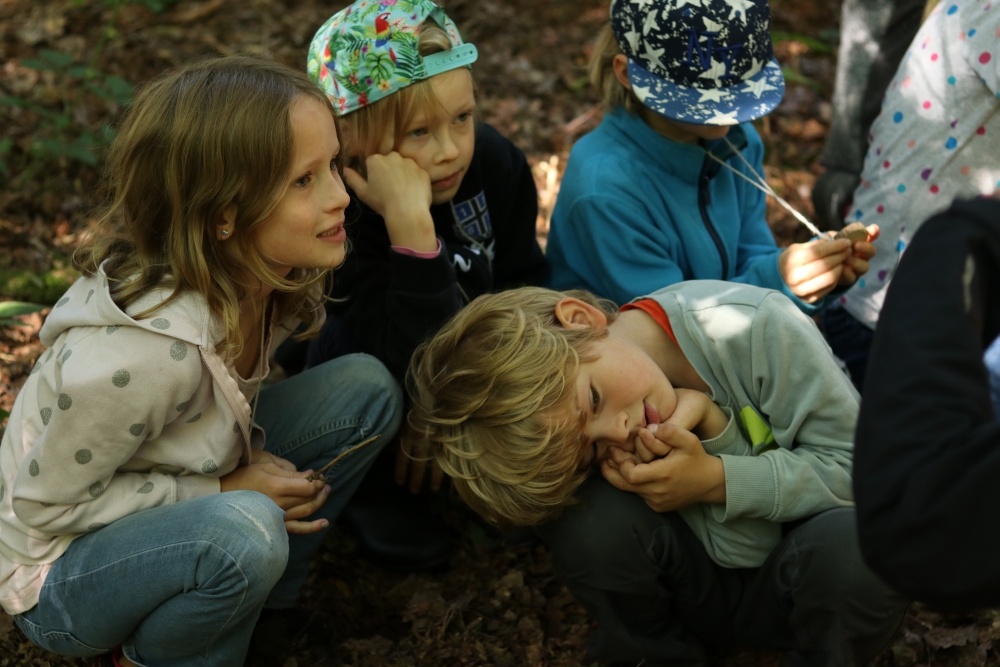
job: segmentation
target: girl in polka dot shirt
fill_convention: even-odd
[[[948,207],[953,200],[991,194],[1000,184],[1000,35],[1000,0],[943,0],[935,6],[914,39],[886,93],[881,113],[872,124],[862,179],[846,222],[878,223],[881,233],[869,271],[841,299],[842,313],[828,312],[826,318],[841,318],[844,332],[854,331],[842,344],[827,332],[834,351],[847,360],[858,359],[852,371],[856,382],[863,373],[871,331],[875,328],[889,282],[907,244],[924,220]]]
[[[167,73],[141,89],[107,159],[112,198],[95,233],[75,257],[83,275],[55,305],[39,336],[49,348],[37,362],[15,402],[0,449],[0,603],[34,644],[66,656],[99,656],[97,665],[241,665],[263,607],[269,620],[290,615],[306,577],[309,558],[401,418],[401,393],[387,370],[371,356],[343,357],[263,389],[270,351],[304,320],[310,333],[322,326],[324,278],[345,259],[344,211],[349,201],[340,174],[340,145],[335,117],[327,97],[301,73],[264,59],[233,57],[205,60]],[[319,480],[310,473],[379,434],[381,440],[353,452]]]

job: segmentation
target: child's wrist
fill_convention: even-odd
[[[423,211],[411,209],[407,211],[386,211],[385,222],[391,245],[410,248],[419,252],[434,252],[437,247],[437,240],[434,227],[433,219],[428,211]]]
[[[725,469],[721,458],[714,456],[708,456],[707,464],[710,470],[709,477],[712,481],[709,487],[700,500],[701,502],[719,504],[725,504],[727,500],[725,474]]]

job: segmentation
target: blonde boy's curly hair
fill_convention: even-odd
[[[533,286],[477,297],[414,353],[406,383],[413,405],[408,418],[411,427],[407,444],[435,459],[451,478],[463,500],[488,521],[503,528],[537,524],[555,517],[562,508],[573,502],[576,490],[587,474],[580,469],[582,420],[577,418],[569,403],[579,363],[589,361],[588,346],[607,335],[606,328],[564,328],[555,315],[556,305],[565,296],[576,297],[602,310],[612,321],[616,313],[614,305],[584,291],[559,292]]]

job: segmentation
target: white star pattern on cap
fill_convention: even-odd
[[[765,91],[774,90],[778,89],[774,86],[770,85],[767,81],[767,79],[762,77],[756,81],[746,81],[744,90],[749,93],[753,93],[758,100]]]
[[[647,69],[651,69],[655,68],[663,69],[663,64],[660,59],[666,50],[662,49],[652,49],[648,43],[645,43],[645,52],[643,56],[649,65]]]
[[[721,85],[721,77],[726,74],[726,68],[725,64],[713,58],[711,61],[712,64],[710,68],[699,75],[699,78],[706,78],[713,79],[717,87]]]
[[[705,121],[705,124],[712,125],[736,125],[738,122],[735,117],[739,110],[734,110],[726,113],[716,112],[715,116]]]
[[[656,22],[656,12],[651,12],[646,15],[645,20],[643,24],[643,34],[647,36],[652,28],[658,30],[659,26]]]
[[[709,32],[719,32],[723,29],[723,24],[714,21],[706,17],[702,17],[703,22],[705,26],[705,30]]]
[[[702,7],[702,0],[677,0],[677,3],[675,9],[679,9],[685,5],[688,4],[698,7]]]
[[[632,85],[632,90],[640,101],[641,102],[645,100],[649,93],[649,87],[638,86],[636,85]]]
[[[751,58],[751,66],[744,74],[742,78],[745,79],[751,78],[757,74],[764,67],[765,63],[756,59],[757,58]]]
[[[740,18],[745,26],[747,22],[747,9],[752,6],[751,0],[724,0],[731,7],[728,17],[729,20],[733,20],[737,11],[740,12]]]
[[[638,4],[639,11],[643,11],[647,5],[651,4],[654,0],[630,0],[631,4]]]
[[[635,31],[633,24],[632,29],[624,34],[625,39],[628,41],[632,53],[634,53],[638,50],[639,33]]]
[[[704,89],[699,91],[701,95],[697,103],[700,103],[708,101],[713,102],[720,102],[723,98],[729,95],[719,87],[714,89]]]

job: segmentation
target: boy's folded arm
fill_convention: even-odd
[[[198,388],[202,375],[200,354],[188,354],[179,362],[169,355],[174,339],[162,336],[160,360],[149,344],[150,334],[126,329],[116,332],[113,346],[102,340],[103,330],[72,345],[74,357],[56,368],[42,368],[39,373],[37,393],[43,428],[20,464],[11,490],[13,512],[27,525],[50,534],[84,533],[140,510],[220,491],[218,479],[204,475],[178,477],[160,473],[117,472],[120,467],[130,460],[148,434],[157,433],[178,414],[175,406],[191,398]],[[111,379],[122,369],[129,370],[129,382],[120,388]]]
[[[610,193],[586,195],[576,200],[568,213],[569,224],[563,226],[560,232],[566,258],[576,273],[600,285],[600,292],[608,296],[617,303],[627,303],[637,295],[650,294],[666,286],[686,280],[673,252],[673,239],[661,231],[646,207],[629,192],[615,191]]]
[[[778,521],[794,520],[836,507],[853,505],[851,470],[853,458],[853,442],[859,399],[850,382],[837,365],[814,323],[783,296],[771,293],[760,302],[750,335],[735,344],[749,346],[731,353],[747,355],[752,359],[753,386],[757,392],[757,404],[771,431],[773,443],[753,443],[764,453],[746,457],[722,456],[726,474],[727,517],[749,516]]]

